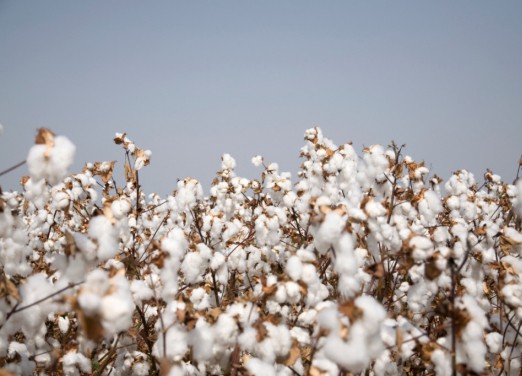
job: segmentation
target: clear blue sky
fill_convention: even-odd
[[[447,177],[451,171],[466,167],[479,177],[489,167],[509,181],[513,180],[522,148],[522,2],[518,1],[92,1],[28,1],[0,0],[0,122],[5,128],[0,140],[0,171],[26,158],[37,127],[47,127],[67,136],[78,146],[75,169],[79,171],[86,161],[122,159],[123,153],[112,142],[113,132],[124,131],[139,145],[153,151],[152,164],[142,174],[146,190],[170,194],[178,178],[189,176],[200,179],[206,188],[219,167],[221,154],[227,152],[237,158],[238,172],[252,178],[255,173],[249,159],[259,153],[295,175],[300,161],[298,157],[304,129],[318,125],[336,144],[352,141],[357,148],[376,143],[387,144],[391,140],[407,144],[407,152],[418,160],[425,160],[435,173]],[[27,171],[22,168],[0,179],[2,189],[18,189],[17,181]]]

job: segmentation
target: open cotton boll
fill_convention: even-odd
[[[139,150],[140,153],[135,153],[139,155],[138,156],[135,161],[134,168],[135,170],[139,170],[150,163],[150,158],[152,154],[153,153],[149,150],[145,150],[143,151]],[[129,146],[129,150],[133,151]]]
[[[233,170],[236,166],[236,162],[234,158],[229,154],[224,154],[222,157],[222,164],[221,166],[223,170],[229,169],[227,170]]]
[[[132,298],[127,279],[123,276],[116,276],[112,278],[111,283],[117,289],[114,293],[104,296],[102,299],[100,308],[102,317],[102,323],[108,336],[113,335],[126,330],[132,325],[132,316],[134,308],[134,304]]]
[[[413,250],[412,255],[413,259],[418,261],[427,259],[431,254],[433,250],[433,245],[430,239],[426,237],[422,236],[415,236],[409,241],[409,245]]]
[[[502,350],[502,346],[503,338],[502,334],[501,334],[497,332],[490,332],[492,333],[488,333],[485,337],[486,343],[489,349],[492,353],[499,354]]]
[[[257,167],[261,165],[263,163],[264,159],[262,156],[258,155],[257,155],[251,159],[251,163],[255,166]]]
[[[275,376],[276,372],[272,364],[267,363],[260,359],[256,358],[251,358],[246,365],[247,370],[254,376]]]
[[[434,366],[436,374],[440,376],[449,376],[452,374],[451,361],[448,353],[438,348],[432,352],[431,356],[431,360]]]
[[[68,331],[70,327],[70,322],[68,318],[69,317],[64,317],[60,316],[58,319],[58,326],[62,334],[66,334]]]
[[[112,202],[111,207],[111,211],[113,215],[116,219],[120,219],[126,217],[130,211],[132,207],[130,200],[127,198],[121,198]]]
[[[298,281],[301,277],[303,269],[303,265],[300,258],[297,256],[291,256],[288,260],[286,264],[286,270],[290,278],[294,281]]]
[[[195,283],[202,278],[203,272],[207,266],[206,260],[197,252],[190,252],[186,254],[186,255],[181,265],[181,270],[185,278],[186,283],[190,284]]]
[[[56,184],[66,176],[67,172],[73,161],[76,149],[75,145],[65,136],[55,136],[53,146],[45,144],[37,144],[32,146],[27,157],[27,161],[30,177],[37,181],[44,179],[52,185]]]
[[[115,256],[119,250],[118,243],[116,239],[117,235],[116,230],[110,220],[102,215],[100,215],[92,218],[89,224],[88,235],[97,242],[97,256],[100,261],[104,261]]]
[[[187,178],[182,181],[179,181],[177,185],[178,187],[175,198],[179,209],[182,210],[189,208],[195,205],[197,201],[203,199],[203,190],[201,184],[196,180],[191,178]]]
[[[132,294],[133,299],[136,304],[139,305],[145,300],[151,299],[154,295],[152,290],[144,280],[133,280],[130,285],[130,290]]]
[[[91,368],[91,361],[86,357],[82,354],[75,351],[71,351],[63,356],[62,361],[64,375],[71,376],[79,376],[80,372],[90,374],[92,369]]]
[[[344,226],[344,222],[339,214],[335,212],[329,212],[326,216],[323,222],[316,233],[314,238],[314,242],[315,246],[319,252],[323,254],[327,252],[330,247],[332,243],[336,242],[340,235],[342,231]]]
[[[180,361],[188,350],[188,342],[187,333],[183,327],[179,325],[174,325],[167,329],[165,336],[159,335],[157,340],[154,344],[152,354],[158,359],[167,357],[175,361]]]
[[[55,304],[50,300],[35,305],[19,313],[17,318],[19,319],[22,324],[22,332],[28,337],[34,337],[38,332],[44,323],[49,313],[51,313],[55,307]],[[44,297],[48,296],[55,292],[53,287],[49,282],[45,274],[35,274],[28,277],[25,284],[20,287],[20,295],[22,299],[22,306],[30,305]]]

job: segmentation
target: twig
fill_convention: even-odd
[[[23,160],[15,165],[1,172],[0,171],[0,176],[2,176],[22,166],[26,163],[26,160]]]
[[[18,307],[19,304],[15,305],[11,311],[7,314],[4,323],[13,315],[20,312],[30,308],[43,302],[55,296],[60,294],[65,291],[71,288],[75,287],[84,283],[85,281],[75,283],[71,283],[67,286],[49,295],[34,302],[21,307]]]

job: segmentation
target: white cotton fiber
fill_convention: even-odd
[[[74,158],[76,147],[66,136],[56,136],[54,139],[54,145],[50,146],[43,144],[37,144],[32,146],[27,157],[27,162],[30,176],[37,181],[45,178],[50,184],[56,184],[66,176],[67,170],[71,165]]]

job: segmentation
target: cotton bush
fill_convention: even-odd
[[[137,146],[125,133],[117,133],[114,140],[123,150],[123,179],[114,175],[115,160],[87,163],[81,172],[69,173],[76,148],[69,139],[41,128],[27,158],[29,176],[22,178],[22,190],[0,192],[0,365],[6,374],[121,375],[200,375],[213,374],[288,375],[371,374],[375,375],[462,374],[517,374],[521,372],[522,340],[522,179],[509,184],[488,170],[482,184],[470,171],[458,170],[445,182],[423,164],[404,154],[402,145],[371,145],[358,155],[351,144],[337,146],[317,128],[306,130],[301,153],[302,163],[296,179],[259,155],[250,160],[261,174],[252,180],[236,176],[236,159],[225,153],[207,196],[199,182],[191,178],[180,180],[171,195],[146,194],[140,185],[139,172],[151,162],[152,153]]]

